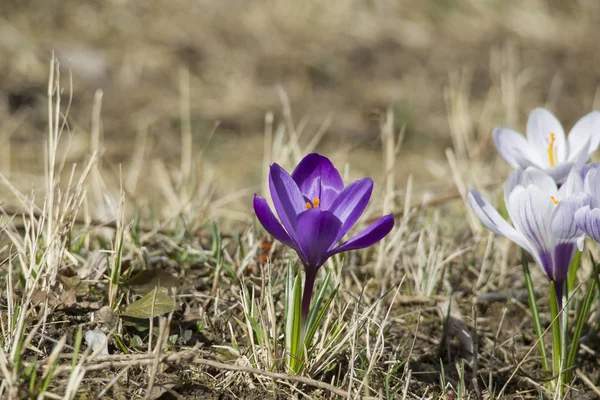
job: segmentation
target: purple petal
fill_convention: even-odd
[[[329,209],[334,215],[342,221],[342,227],[337,240],[339,240],[352,228],[364,211],[367,206],[371,196],[373,188],[373,181],[369,178],[364,178],[351,184],[344,188],[342,192],[337,196]]]
[[[326,261],[329,256],[327,253],[328,249],[334,245],[342,223],[335,215],[327,211],[323,211],[318,208],[314,208],[306,211],[299,215],[297,221],[296,240],[300,251],[300,255],[307,267],[314,268],[318,268]]]
[[[365,248],[374,244],[385,237],[392,229],[394,225],[394,218],[392,214],[390,214],[380,218],[356,236],[337,247],[329,252],[329,256],[340,252]]]
[[[307,208],[299,188],[289,174],[277,164],[273,164],[270,169],[269,179],[269,183],[271,195],[277,215],[290,236],[294,237],[297,216]]]
[[[576,245],[573,241],[573,243],[562,243],[557,245],[554,250],[552,268],[551,272],[545,269],[545,271],[548,275],[549,279],[555,282],[560,283],[564,281],[566,277],[575,252]]]
[[[320,199],[320,207],[325,210],[328,210],[333,201],[338,194],[344,187],[342,179],[338,171],[333,165],[329,159],[316,153],[311,153],[304,157],[292,173],[292,177],[300,189],[301,193],[310,201],[316,198]]]
[[[298,249],[295,244],[274,215],[265,199],[260,197],[255,194],[253,204],[256,215],[259,221],[268,233],[284,244],[294,249]]]

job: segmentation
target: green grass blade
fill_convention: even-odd
[[[533,318],[535,333],[543,369],[545,372],[549,372],[547,357],[543,337],[544,328],[543,329],[539,314],[533,285],[527,260],[525,251],[522,252],[522,264],[525,280],[530,308]]]
[[[579,347],[579,341],[586,322],[589,316],[591,307],[595,299],[595,294],[597,285],[596,280],[592,276],[583,302],[579,310],[575,323],[575,327],[570,348],[568,354],[565,369],[568,369],[565,381],[569,383],[571,374],[569,369],[574,366],[576,357]]]
[[[72,370],[74,369],[77,363],[78,358],[80,350],[80,346],[82,341],[83,336],[82,331],[82,326],[80,325],[76,334],[74,345],[73,355],[72,362]]]

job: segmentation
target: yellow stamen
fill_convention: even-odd
[[[550,139],[548,141],[549,146],[547,150],[550,164],[550,166],[555,166],[555,150],[554,146],[556,137],[555,138],[555,133],[551,133],[550,135]]]
[[[556,206],[559,202],[554,196],[550,196],[551,199]]]
[[[313,206],[310,202],[306,202],[306,208],[308,209],[312,209],[313,207]]]
[[[313,201],[314,207],[318,207],[320,203],[320,202],[319,198],[314,198]]]

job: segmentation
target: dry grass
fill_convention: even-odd
[[[497,194],[508,169],[496,156],[489,135],[497,123],[522,129],[527,110],[542,103],[556,110],[567,126],[598,103],[595,28],[600,20],[596,2],[481,2],[464,0],[454,3],[393,1],[216,3],[200,2],[120,2],[23,5],[9,2],[0,6],[0,69],[6,78],[0,84],[0,128],[3,205],[0,278],[0,396],[11,398],[318,398],[487,398],[548,396],[533,352],[534,336],[514,246],[485,232],[465,205],[466,188],[474,186]],[[267,166],[275,161],[290,169],[306,153],[316,149],[331,156],[347,181],[370,174],[376,181],[377,195],[362,221],[391,211],[397,214],[396,227],[384,241],[370,249],[332,258],[323,270],[340,289],[315,339],[313,355],[301,376],[287,374],[282,334],[286,267],[296,256],[264,236],[248,210],[252,193],[266,193]],[[570,394],[574,398],[596,398],[598,387],[596,329],[590,327]],[[145,295],[150,301],[147,318],[134,318],[136,302]],[[584,280],[591,267],[585,259],[579,276]],[[47,62],[53,48],[61,65]],[[90,332],[100,339],[93,345]]]

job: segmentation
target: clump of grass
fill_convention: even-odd
[[[6,213],[2,222],[6,240],[0,249],[6,261],[1,265],[0,366],[0,395],[57,398],[140,396],[157,397],[168,392],[183,398],[203,398],[217,392],[234,397],[270,396],[274,397],[353,398],[474,398],[508,393],[534,399],[545,390],[543,380],[529,364],[531,349],[535,350],[535,337],[512,329],[528,322],[527,308],[505,291],[524,284],[510,247],[486,234],[468,219],[460,200],[463,192],[439,195],[433,186],[424,191],[413,186],[412,178],[399,190],[395,171],[404,132],[388,111],[381,114],[383,189],[369,213],[395,212],[401,222],[379,248],[330,258],[317,278],[322,304],[329,302],[327,314],[313,313],[322,323],[293,346],[285,341],[286,291],[294,292],[298,276],[294,256],[277,244],[269,242],[246,214],[228,208],[232,199],[249,197],[255,188],[218,198],[214,180],[207,179],[190,146],[189,93],[186,72],[181,73],[181,120],[182,157],[175,173],[163,163],[154,171],[167,201],[154,216],[127,191],[138,185],[144,150],[132,155],[134,172],[125,171],[116,196],[109,192],[104,169],[95,168],[100,157],[92,150],[84,167],[73,167],[65,176],[66,156],[58,151],[71,126],[61,95],[57,63],[52,63],[49,90],[47,172],[44,192],[25,195],[6,177],[1,178],[17,200],[19,213]],[[447,152],[449,175],[459,189],[471,182],[482,183],[493,164],[481,156],[485,153],[484,127],[493,119],[483,112],[479,124],[459,119],[472,118],[473,109],[464,85],[449,91],[448,105],[456,149]],[[284,115],[279,123],[274,113],[265,114],[264,167],[275,161],[289,167],[320,144],[330,120],[311,134],[303,123],[295,123],[286,91],[279,91]],[[594,393],[593,369],[580,352],[571,356],[582,359],[581,370],[575,371],[572,382],[580,392]],[[93,149],[101,151],[100,106],[96,104]],[[230,230],[217,216],[246,223],[244,230]],[[575,327],[582,336],[593,337],[597,328],[583,323]],[[92,331],[107,345],[93,346],[85,337]],[[93,210],[101,210],[113,219],[93,218]],[[539,311],[541,318],[548,321],[549,310],[542,306]],[[502,300],[474,302],[487,294]],[[348,163],[343,174],[353,175],[354,164]],[[457,327],[471,347],[457,339]],[[430,170],[439,171],[433,161]]]

